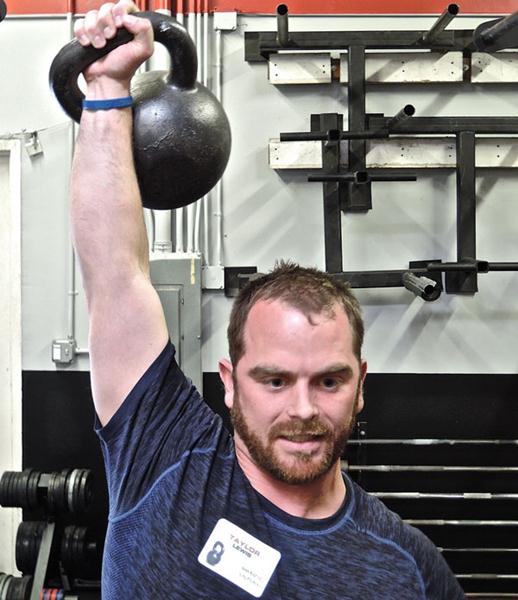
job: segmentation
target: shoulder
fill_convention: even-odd
[[[401,517],[386,507],[379,499],[363,490],[359,485],[347,478],[347,482],[354,497],[354,505],[350,516],[358,532],[380,545],[392,549],[406,559],[416,570],[416,575],[421,581],[422,587],[426,598],[438,598],[452,600],[463,599],[464,595],[453,574],[437,548],[428,537],[416,528],[405,523]]]
[[[389,509],[376,497],[368,493],[352,480],[348,479],[348,486],[354,497],[354,504],[351,517],[356,527],[359,531],[376,539],[381,543],[392,545],[413,557],[416,550],[422,547],[426,550],[437,552],[436,548],[428,538],[418,530],[404,523],[398,515]]]

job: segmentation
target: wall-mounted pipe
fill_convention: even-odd
[[[423,276],[417,276],[410,272],[408,272],[403,274],[402,279],[404,287],[415,294],[417,296],[428,302],[437,300],[441,294],[441,288],[438,282]]]
[[[216,265],[221,266],[223,263],[222,230],[222,180],[220,179],[215,187],[215,202],[216,206],[214,211],[216,239],[215,257]],[[214,94],[218,101],[222,101],[222,33],[220,29],[215,29],[215,41],[214,80]]]
[[[68,266],[68,283],[69,287],[68,294],[68,331],[67,338],[74,342],[74,355],[88,355],[88,349],[81,348],[76,345],[76,306],[78,293],[76,272],[77,272],[75,252],[71,236],[69,237]],[[67,0],[67,11],[66,20],[68,27],[68,34],[70,38],[74,38],[75,0]],[[75,149],[76,129],[76,123],[71,119],[70,124],[69,146],[70,150],[70,164],[72,164]]]
[[[449,4],[445,10],[437,20],[432,26],[429,31],[424,34],[421,39],[423,44],[429,44],[433,43],[434,39],[441,33],[459,12],[459,8],[457,4]]]
[[[171,210],[153,211],[154,234],[152,240],[152,250],[155,252],[173,252],[172,230],[173,214]],[[156,44],[154,52],[148,61],[146,66],[148,71],[158,71],[162,70],[169,71],[171,66],[170,55],[166,48],[160,44]],[[171,16],[171,10],[164,8],[160,8],[155,11],[167,16]],[[166,4],[165,1],[160,4]]]
[[[289,35],[288,16],[288,6],[285,4],[281,4],[276,7],[277,21],[277,41],[280,46],[285,46],[289,45],[290,39]]]
[[[483,23],[476,28],[473,35],[473,44],[476,50],[480,51],[491,52],[509,48],[514,48],[518,46],[518,11],[512,14],[502,18]]]
[[[405,122],[411,117],[415,114],[415,108],[412,104],[407,104],[395,115],[388,121],[387,126],[389,130],[396,128],[400,124]]]
[[[203,65],[204,63],[203,79],[202,84],[209,89],[209,11],[208,0],[203,0],[203,25],[202,29],[203,33]],[[202,202],[203,212],[203,251],[205,264],[209,266],[211,257],[210,253],[209,224],[209,209],[212,198],[210,191]]]

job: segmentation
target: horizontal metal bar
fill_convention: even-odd
[[[353,45],[360,45],[368,49],[422,49],[422,38],[429,32],[421,31],[333,31],[290,32],[289,50],[334,50],[345,49]],[[269,54],[277,52],[283,48],[277,41],[277,32],[245,32],[245,61],[257,61],[264,60]],[[465,50],[471,46],[473,35],[473,30],[452,30],[439,33],[433,40],[433,50]]]
[[[388,472],[462,472],[466,471],[475,472],[518,472],[518,467],[484,466],[450,466],[436,465],[432,466],[424,465],[356,465],[346,464],[346,468],[350,471]]]
[[[433,493],[411,492],[374,492],[370,491],[369,493],[379,498],[392,499],[425,499],[464,500],[518,500],[518,494],[508,494],[478,493]]]
[[[490,600],[500,600],[504,599],[509,598],[516,600],[518,597],[517,593],[486,592],[482,593],[483,592],[467,592],[465,594],[466,598],[487,598]]]
[[[422,439],[352,439],[348,441],[348,445],[435,445],[518,445],[518,439],[513,439],[502,440],[498,439],[494,440],[478,439],[428,439],[424,438]]]
[[[313,182],[346,182],[353,181],[359,184],[380,181],[388,182],[393,181],[417,181],[417,176],[413,174],[395,172],[391,173],[378,174],[367,171],[357,171],[353,173],[345,173],[327,174],[313,175],[308,177],[308,181]]]
[[[518,117],[413,117],[402,122],[398,126],[398,134],[453,134],[465,131],[470,131],[475,133],[500,134],[518,133]],[[391,117],[367,114],[366,118],[368,130],[386,129],[390,123]]]
[[[500,262],[496,263],[490,262],[488,265],[488,271],[518,271],[518,262]]]
[[[329,141],[330,137],[327,132],[320,132],[290,132],[280,133],[279,136],[281,142],[307,141]],[[389,137],[388,131],[337,131],[337,136],[335,140],[333,137],[332,141],[335,141],[351,139],[380,139]]]
[[[423,275],[427,274],[427,269],[420,269],[413,269],[382,271],[362,271],[352,272],[332,273],[333,276],[343,281],[347,281],[352,288],[362,288],[403,287],[403,274],[411,272],[417,275]]]
[[[516,600],[518,599],[518,593],[512,593],[490,592],[486,593],[476,592],[469,592],[464,594],[466,598],[486,598],[490,600],[500,600],[510,598]]]
[[[427,266],[427,270],[431,272],[469,272],[476,273],[480,272],[479,270],[477,261],[470,262],[459,262],[437,263],[429,263]]]
[[[457,548],[445,548],[437,547],[442,552],[460,552],[465,553],[463,552],[492,553],[505,553],[507,552],[518,553],[518,548]]]
[[[472,574],[455,574],[456,578],[461,579],[518,579],[518,574],[490,574],[474,573]]]
[[[518,526],[518,521],[514,520],[457,520],[435,519],[403,519],[406,523],[417,526],[481,526],[514,527]]]

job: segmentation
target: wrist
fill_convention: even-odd
[[[85,99],[90,100],[99,100],[126,97],[130,95],[130,88],[129,81],[122,81],[104,77],[94,79],[88,82],[85,94]]]

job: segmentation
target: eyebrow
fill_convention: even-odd
[[[259,379],[263,377],[273,376],[277,377],[284,376],[289,376],[292,374],[290,372],[282,369],[273,365],[257,365],[249,370],[248,375],[255,379]]]
[[[269,365],[257,365],[248,371],[249,376],[255,379],[260,379],[264,377],[291,377],[294,375],[290,371],[284,370],[274,365]],[[312,375],[312,379],[321,377],[326,375],[341,374],[348,376],[352,375],[353,371],[350,366],[342,363],[335,363]]]

